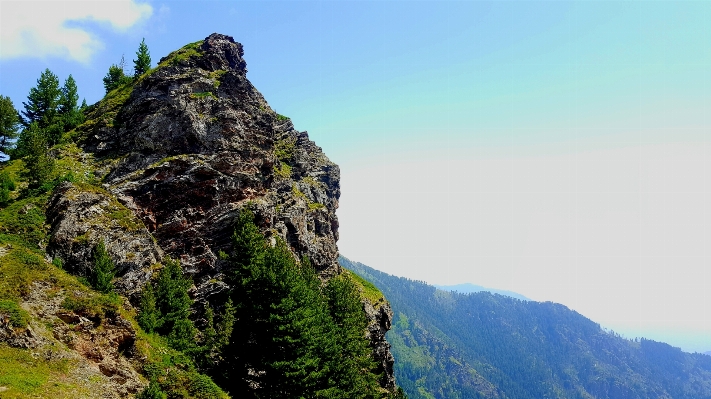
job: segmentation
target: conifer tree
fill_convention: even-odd
[[[234,238],[234,251],[225,272],[232,286],[232,297],[235,303],[235,316],[231,339],[223,350],[224,360],[217,371],[216,376],[234,397],[258,397],[281,398],[308,397],[334,397],[377,398],[376,376],[371,372],[373,367],[369,357],[361,304],[358,294],[335,286],[331,290],[345,293],[334,296],[336,305],[329,307],[329,300],[322,290],[320,281],[307,259],[298,262],[282,240],[277,240],[276,246],[269,246],[254,223],[254,215],[245,209],[238,216]],[[359,342],[340,342],[337,337],[341,332],[335,320],[350,328],[346,341],[354,339]],[[332,316],[331,309],[336,313],[343,309],[349,314]],[[360,319],[354,316],[360,311]]]
[[[112,292],[114,288],[112,280],[115,276],[115,266],[106,249],[102,239],[95,247],[93,256],[94,260],[94,269],[91,278],[92,286],[98,291],[105,293]]]
[[[0,151],[7,154],[8,150],[12,148],[13,144],[12,142],[18,135],[18,129],[20,124],[20,120],[18,112],[15,108],[12,100],[8,97],[0,95]]]
[[[145,37],[140,44],[137,53],[136,51],[137,59],[133,61],[134,63],[134,78],[137,79],[142,75],[150,70],[151,64],[151,60],[147,45],[145,43]]]
[[[175,349],[182,350],[189,350],[194,348],[196,331],[192,323],[189,319],[190,309],[192,302],[188,294],[188,290],[192,284],[188,278],[184,277],[179,261],[168,258],[163,269],[159,273],[155,288],[156,306],[160,317],[155,330],[159,333],[168,337],[169,345]]]
[[[148,333],[153,333],[158,326],[160,319],[160,314],[157,308],[154,290],[151,282],[149,281],[144,287],[141,295],[140,310],[137,319],[140,327]]]
[[[59,88],[59,79],[47,68],[41,75],[37,82],[37,86],[31,89],[28,97],[28,101],[23,103],[25,109],[22,113],[24,117],[21,122],[27,130],[34,122],[45,137],[48,145],[50,147],[60,142],[63,133],[72,129],[80,124],[83,120],[83,116],[77,106],[78,99],[76,82],[71,75],[66,79],[63,87]],[[20,150],[14,156],[24,156],[24,151]],[[20,135],[20,141],[22,141],[23,131]]]
[[[110,66],[109,70],[107,74],[103,79],[103,83],[107,94],[118,87],[131,81],[131,77],[125,75],[124,70],[122,66],[123,62],[123,56],[120,65],[114,64]]]
[[[26,157],[27,175],[31,185],[40,186],[49,181],[54,169],[54,161],[48,154],[49,145],[47,141],[46,133],[40,128],[37,122],[33,122],[23,131],[17,144],[17,149],[16,153]]]
[[[77,93],[77,89],[76,82],[70,73],[61,90],[61,94],[59,103],[58,112],[61,119],[64,131],[68,131],[74,128],[83,122],[83,115],[78,105],[78,101],[79,97]]]
[[[230,297],[225,303],[224,308],[219,317],[219,322],[215,322],[215,315],[213,309],[209,304],[206,306],[205,313],[206,324],[203,330],[201,346],[198,351],[197,362],[203,369],[208,370],[213,369],[224,361],[223,353],[223,349],[229,344],[235,321],[235,312],[232,300]]]
[[[371,351],[368,341],[363,338],[368,325],[358,290],[349,275],[341,275],[330,280],[326,287],[326,295],[328,299],[330,312],[339,332],[335,335],[340,354],[330,359],[331,368],[345,393],[345,397],[358,398],[368,392],[372,393],[377,390],[378,384],[375,371],[377,367],[371,357]]]
[[[38,79],[36,87],[31,88],[28,97],[28,101],[22,103],[25,109],[22,113],[24,117],[22,122],[25,127],[29,127],[34,121],[42,129],[48,128],[54,121],[57,114],[61,93],[58,77],[47,68]]]

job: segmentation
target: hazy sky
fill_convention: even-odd
[[[305,130],[342,169],[339,249],[346,256],[392,274],[439,284],[467,282],[517,292],[533,299],[559,302],[628,337],[641,336],[665,341],[689,351],[711,351],[711,215],[708,210],[711,170],[711,2],[657,1],[527,1],[186,2],[4,2],[0,3],[0,94],[9,95],[19,108],[44,68],[50,67],[63,81],[72,72],[89,104],[103,97],[102,76],[124,54],[129,66],[144,36],[155,62],[173,50],[215,32],[231,35],[244,45],[249,77],[275,110],[292,118],[297,129]]]

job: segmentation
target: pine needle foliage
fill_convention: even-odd
[[[150,282],[145,285],[141,295],[140,310],[137,319],[140,327],[145,331],[149,333],[153,333],[159,325],[160,318],[160,314],[157,308],[155,295],[153,286]]]
[[[20,121],[18,111],[16,110],[12,101],[9,97],[0,95],[0,152],[6,153],[13,145],[12,141],[17,138]]]
[[[336,398],[379,398],[383,396],[378,387],[377,379],[368,341],[365,337],[367,324],[358,292],[348,278],[338,278],[324,288],[307,258],[297,261],[283,240],[277,240],[275,245],[269,245],[256,226],[252,212],[244,209],[238,217],[234,237],[234,251],[228,258],[226,277],[232,287],[231,298],[234,302],[234,322],[230,339],[221,351],[222,362],[213,373],[223,388],[229,391],[233,397],[262,398],[288,398],[311,397]]]
[[[134,78],[137,79],[142,75],[150,70],[151,62],[151,58],[148,49],[148,47],[145,43],[145,37],[140,44],[137,53],[137,59],[133,61],[134,63]]]
[[[46,132],[41,128],[37,122],[33,122],[23,131],[19,141],[17,149],[21,150],[25,159],[26,169],[25,174],[31,186],[38,187],[46,183],[50,180],[55,167],[55,161],[48,155],[49,145]]]
[[[23,102],[24,109],[26,110],[22,111],[23,119],[22,123],[27,127],[36,122],[40,128],[44,129],[50,126],[54,121],[57,111],[61,94],[58,77],[49,69],[45,69],[37,81],[37,86],[30,89],[27,102]]]
[[[112,281],[116,274],[115,266],[107,251],[102,239],[96,246],[93,253],[94,267],[90,281],[93,287],[98,291],[104,293],[109,293],[113,291],[114,286]]]
[[[162,335],[168,336],[169,345],[175,349],[184,351],[193,348],[195,344],[195,329],[189,318],[192,302],[187,291],[193,283],[184,275],[179,261],[168,258],[163,269],[159,273],[155,286],[156,304],[160,317],[155,330]]]

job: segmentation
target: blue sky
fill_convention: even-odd
[[[129,66],[142,37],[146,39],[154,61],[185,44],[219,31],[244,44],[249,78],[276,111],[292,118],[298,130],[305,130],[342,169],[339,248],[344,255],[390,273],[440,284],[471,283],[518,292],[533,299],[560,302],[628,337],[641,336],[666,341],[689,351],[711,351],[711,245],[709,203],[711,120],[711,2],[697,1],[458,1],[121,2],[92,3],[44,2],[17,3],[0,1],[0,94],[9,95],[19,108],[44,68],[51,68],[63,81],[71,72],[77,81],[80,95],[92,103],[103,97],[102,76],[123,54]]]

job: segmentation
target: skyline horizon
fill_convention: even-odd
[[[124,55],[129,66],[143,37],[156,64],[161,56],[215,32],[225,33],[244,45],[249,79],[278,113],[289,116],[298,130],[307,129],[310,136],[341,169],[340,250],[369,265],[391,274],[441,284],[457,280],[518,292],[530,298],[557,301],[616,331],[647,331],[650,339],[678,342],[682,337],[699,349],[711,346],[711,214],[708,210],[711,131],[711,2],[432,2],[203,2],[199,3],[124,0],[87,8],[76,2],[46,2],[45,13],[31,13],[38,3],[0,2],[0,94],[9,95],[18,109],[43,70],[48,67],[63,81],[71,73],[77,81],[80,97],[92,103],[103,97],[102,77]]]

